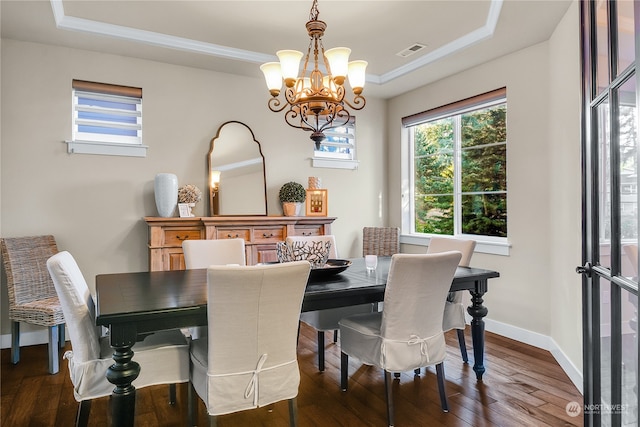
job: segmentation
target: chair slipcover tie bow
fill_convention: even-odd
[[[244,397],[247,400],[253,393],[253,402],[255,407],[258,407],[259,389],[259,374],[264,371],[267,371],[289,365],[296,362],[295,360],[276,365],[263,369],[263,366],[269,354],[264,353],[257,362],[256,370],[224,374],[207,374],[208,378],[234,376],[250,374],[252,375],[245,390]]]
[[[415,345],[420,345],[421,354],[427,358],[427,362],[430,362],[427,342],[426,341],[431,338],[431,337],[423,339],[416,335],[411,335],[410,340],[406,343],[410,346]]]
[[[258,402],[259,389],[258,384],[258,376],[261,371],[264,364],[267,358],[267,354],[265,352],[260,358],[257,364],[257,366],[247,387],[244,396],[247,400],[253,392],[254,398],[254,405],[257,406]]]
[[[425,338],[422,338],[414,334],[412,334],[408,340],[399,340],[383,339],[381,346],[381,354],[382,358],[383,366],[386,366],[386,342],[401,343],[405,343],[409,346],[420,345],[420,351],[422,355],[426,357],[426,364],[430,364],[430,358],[429,354],[428,341],[438,336],[439,334]]]

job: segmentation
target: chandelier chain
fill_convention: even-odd
[[[317,0],[314,0],[311,8],[310,13],[309,20],[312,21],[317,21],[319,16],[319,11],[318,7]]]

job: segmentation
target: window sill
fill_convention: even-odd
[[[315,157],[311,158],[312,162],[312,167],[319,168],[349,169],[353,170],[358,168],[359,161],[355,160],[329,159],[325,158],[319,158]]]
[[[507,241],[502,242],[481,240],[481,238],[476,240],[476,246],[474,252],[505,256],[509,256],[510,252],[511,244]],[[430,237],[404,234],[400,236],[400,243],[422,246],[428,246],[430,239]]]
[[[108,143],[84,141],[64,141],[68,146],[66,151],[70,154],[84,154],[107,155],[119,156],[140,157],[146,157],[148,146],[136,144]]]

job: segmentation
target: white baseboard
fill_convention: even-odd
[[[579,391],[583,394],[583,379],[582,372],[578,369],[558,346],[556,342],[551,337],[547,336],[510,325],[489,319],[485,319],[485,330],[529,345],[549,351]]]
[[[48,344],[48,328],[42,328],[41,330],[25,331],[20,333],[20,347],[27,346],[43,344]],[[3,349],[11,347],[11,334],[0,335],[0,347]]]

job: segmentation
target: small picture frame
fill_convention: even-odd
[[[326,189],[306,189],[306,216],[328,216],[328,208],[327,203],[328,195]]]
[[[189,203],[178,203],[179,215],[181,218],[186,217],[194,217],[194,214],[192,213],[192,209],[195,204]]]

